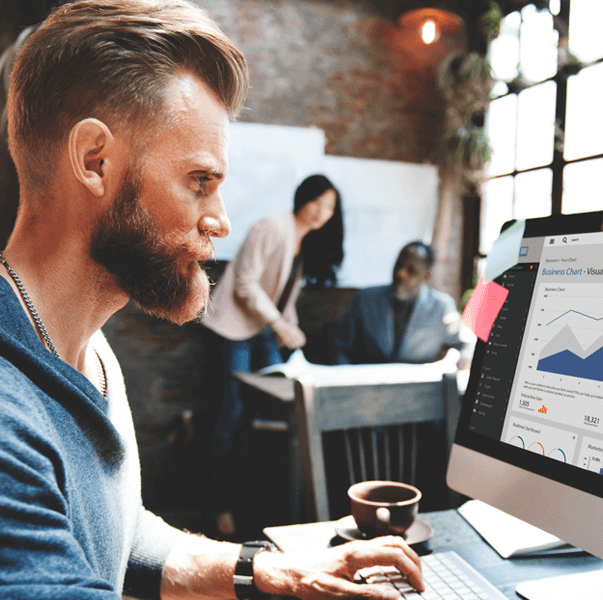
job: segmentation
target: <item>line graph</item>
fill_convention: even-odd
[[[568,309],[544,324],[545,328],[551,327],[552,332],[556,326],[560,328],[541,349],[536,367],[538,371],[570,376],[597,381],[603,381],[603,331],[594,330],[597,337],[584,347],[577,338],[575,331],[584,327],[584,320],[594,323],[603,322],[603,316],[599,316],[573,309]],[[569,317],[562,322],[563,317]]]
[[[588,318],[594,321],[603,321],[603,317],[601,317],[597,318],[587,314],[583,313],[580,312],[573,309],[570,309],[565,312],[548,323],[546,323],[546,326],[550,325],[556,321],[571,313]]]
[[[566,282],[554,283],[542,282],[535,287],[530,316],[526,324],[526,328],[520,361],[522,377],[528,378],[530,373],[552,374],[577,378],[597,384],[593,389],[603,388],[603,295],[603,283]]]

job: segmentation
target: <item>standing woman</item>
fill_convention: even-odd
[[[241,424],[243,413],[239,382],[231,377],[232,373],[254,371],[263,367],[282,362],[280,348],[294,350],[305,345],[307,339],[298,325],[296,303],[304,278],[308,287],[320,287],[335,284],[337,270],[343,259],[343,227],[340,194],[324,175],[313,175],[304,180],[295,192],[293,212],[263,218],[253,224],[237,254],[230,262],[215,288],[203,324],[216,334],[224,371],[224,392],[220,413],[212,435],[212,471],[217,512],[217,523],[219,532],[226,535],[235,533],[231,502],[230,459],[235,435]]]

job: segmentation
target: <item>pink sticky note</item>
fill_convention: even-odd
[[[510,291],[509,290],[491,280],[485,285],[482,277],[468,301],[463,312],[462,318],[462,322],[467,326],[483,341],[487,343],[490,332],[497,317]]]

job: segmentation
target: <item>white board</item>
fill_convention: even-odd
[[[338,285],[342,287],[361,287],[390,283],[395,260],[403,244],[416,239],[430,242],[436,213],[438,189],[437,167],[428,165],[324,155],[325,134],[319,129],[241,123],[232,123],[229,150],[229,175],[222,187],[225,204],[232,226],[232,232],[227,238],[215,240],[216,258],[226,260],[232,258],[252,223],[263,216],[292,210],[295,188],[305,177],[320,172],[330,179],[341,193],[345,228],[345,257],[339,275]]]
[[[363,287],[391,283],[394,263],[401,249],[406,243],[418,239],[427,243],[431,240],[437,207],[438,187],[437,168],[431,165],[423,165],[381,160],[327,156],[323,160],[323,172],[341,192],[344,215],[344,243],[345,257],[339,275],[338,285],[342,287]]]

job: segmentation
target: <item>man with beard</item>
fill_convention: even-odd
[[[132,298],[143,310],[180,324],[197,317],[207,304],[208,280],[201,265],[212,254],[211,237],[227,236],[230,226],[218,189],[226,174],[228,118],[236,116],[248,88],[247,68],[240,52],[204,12],[183,0],[86,0],[59,7],[25,42],[16,58],[7,102],[9,143],[20,181],[20,205],[14,232],[0,258],[0,540],[0,583],[3,599],[119,599],[122,593],[141,598],[260,598],[263,593],[325,599],[338,597],[397,598],[395,590],[352,583],[355,570],[373,564],[395,565],[422,589],[419,559],[401,538],[387,537],[305,555],[270,552],[262,545],[218,542],[174,529],[142,508],[137,449],[120,368],[99,328]]]
[[[449,295],[429,288],[427,284],[431,277],[435,256],[431,247],[419,241],[408,243],[401,251],[393,270],[393,281],[391,285],[371,287],[359,291],[348,313],[341,322],[329,331],[329,343],[332,359],[335,364],[367,364],[403,362],[408,363],[428,363],[443,359],[449,349],[454,348],[461,352],[459,367],[469,368],[473,347],[472,334],[461,327],[460,318],[453,299]]]

